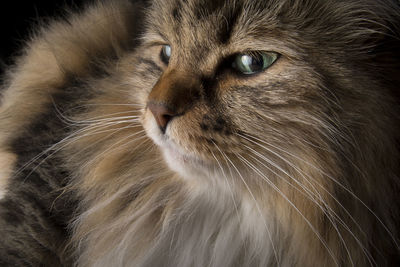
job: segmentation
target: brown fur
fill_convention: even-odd
[[[399,120],[398,99],[399,69],[400,7],[396,1],[245,1],[113,1],[89,7],[84,13],[70,17],[69,22],[55,22],[30,42],[25,54],[10,73],[0,109],[0,144],[7,157],[18,154],[14,177],[7,174],[7,193],[2,201],[19,201],[13,181],[37,175],[47,181],[66,180],[66,184],[57,187],[54,203],[71,193],[78,201],[65,222],[71,232],[57,249],[65,253],[59,259],[85,266],[393,266],[399,262],[399,155]],[[38,135],[45,140],[55,140],[44,161],[66,170],[55,177],[45,175],[46,166],[20,159],[29,148],[17,148],[15,134],[22,132],[36,140],[31,121],[46,113],[54,114],[50,119],[34,122],[39,128],[57,123],[57,131]],[[273,51],[281,55],[269,69],[252,76],[243,76],[231,68],[230,60],[235,54],[250,51]],[[169,107],[175,114],[163,133],[159,128],[149,104]],[[164,44],[172,46],[172,57],[167,65],[159,56]],[[32,144],[32,149],[43,147],[41,142]],[[24,174],[23,169],[35,166],[31,171]],[[6,238],[14,240],[10,230]]]

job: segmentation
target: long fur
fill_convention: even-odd
[[[194,0],[180,1],[133,1],[120,0],[90,5],[85,11],[55,22],[33,37],[5,80],[0,109],[0,159],[2,163],[0,201],[0,263],[4,265],[155,266],[393,266],[400,263],[399,236],[399,119],[400,5],[394,0],[319,1],[315,0],[255,1],[251,0],[217,1]],[[279,59],[264,72],[244,77],[234,71],[228,61],[236,54],[251,51],[272,51],[280,54]],[[169,123],[165,133],[160,130],[148,105],[156,93],[165,101],[175,101],[183,111]],[[161,46],[171,44],[172,56],[167,66],[160,57]]]

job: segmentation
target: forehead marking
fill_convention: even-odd
[[[218,31],[218,39],[221,44],[227,44],[230,40],[232,36],[233,31],[237,22],[242,14],[242,6],[235,6],[235,8],[234,9],[226,10],[224,16],[224,21],[222,21],[226,23],[221,23],[220,27]]]
[[[217,41],[221,44],[226,44],[230,41],[233,31],[238,20],[242,14],[242,5],[237,3],[234,5],[229,5],[228,1],[222,0],[196,0],[192,6],[188,1],[176,0],[170,12],[175,22],[179,25],[184,21],[183,17],[188,16],[184,19],[191,21],[190,25],[199,25],[203,22],[209,21],[213,21]],[[190,10],[191,15],[186,11]],[[176,31],[181,27],[176,27]]]

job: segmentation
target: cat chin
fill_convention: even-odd
[[[192,153],[186,153],[174,143],[171,139],[166,136],[161,136],[161,138],[152,138],[162,152],[165,161],[171,170],[176,172],[186,179],[201,178],[209,177],[210,175],[211,163],[206,162]]]
[[[168,135],[168,129],[165,134],[162,134],[155,122],[153,123],[146,121],[143,124],[147,134],[158,147],[161,151],[163,155],[165,161],[170,169],[176,172],[181,176],[186,179],[201,178],[210,177],[212,168],[211,162],[207,162],[202,159],[198,156],[193,153],[186,152],[175,143]]]
[[[169,144],[160,147],[163,153],[164,158],[169,167],[174,171],[178,173],[183,177],[189,179],[193,179],[193,177],[206,177],[210,176],[209,171],[209,167],[207,163],[200,159],[194,156],[183,153],[173,145]]]

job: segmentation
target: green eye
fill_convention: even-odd
[[[272,65],[278,58],[278,54],[274,52],[260,52],[252,52],[240,54],[236,55],[232,64],[232,67],[237,70],[243,74],[248,75],[254,74],[262,71],[266,69]]]
[[[166,64],[168,64],[171,56],[172,50],[170,46],[168,45],[163,45],[160,56],[162,61]]]

